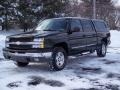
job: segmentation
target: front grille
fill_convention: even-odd
[[[25,38],[21,37],[19,38],[11,38],[10,37],[9,42],[32,42],[33,40],[33,38],[31,37],[23,37]],[[21,45],[13,44],[9,44],[9,47],[7,48],[14,49],[19,49],[17,50],[21,49],[23,50],[26,49],[31,49],[32,47],[32,45]]]
[[[13,44],[8,46],[10,47],[8,48],[13,49],[28,49],[32,48],[32,45],[17,45]]]
[[[27,38],[28,37],[22,38],[23,37],[19,38],[10,38],[9,42],[18,42],[16,41],[23,42],[29,42],[33,41],[33,38],[32,37],[30,38],[31,37]]]

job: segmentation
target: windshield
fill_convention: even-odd
[[[66,29],[66,24],[65,19],[47,19],[39,23],[36,29],[36,30],[47,31],[61,31]]]

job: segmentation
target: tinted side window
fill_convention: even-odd
[[[82,27],[80,21],[76,19],[72,19],[74,20],[71,20],[71,30],[75,30],[73,29],[76,28],[76,27],[81,29],[79,30],[82,31]]]
[[[100,21],[94,21],[94,24],[97,31],[102,31],[103,32],[107,30],[107,27],[105,23]]]
[[[81,20],[82,26],[83,26],[83,30],[86,32],[94,32],[91,21],[89,20]]]

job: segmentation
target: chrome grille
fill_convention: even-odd
[[[31,37],[27,37],[21,38],[23,37],[19,38],[11,38],[10,37],[9,42],[6,42],[10,45],[9,46],[8,48],[13,49],[31,49],[32,47],[32,45],[28,44],[24,44],[26,45],[22,44],[18,44],[20,43],[23,42],[21,43],[28,42],[32,42],[33,40],[33,38]]]

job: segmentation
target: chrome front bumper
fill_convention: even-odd
[[[3,50],[3,54],[6,59],[9,59],[15,61],[27,62],[25,61],[33,62],[37,62],[50,61],[50,60],[52,57],[52,52],[48,52],[34,53],[16,53],[18,52],[13,53],[8,51]]]
[[[40,57],[50,58],[52,54],[51,52],[41,53],[22,53],[24,54],[20,53],[13,53],[9,52],[5,53],[4,51],[4,54],[6,54],[10,56],[15,56],[28,57],[37,57],[35,58]]]

